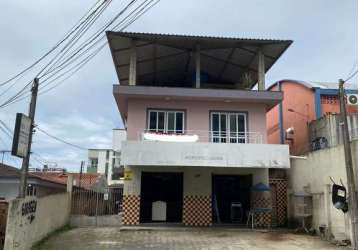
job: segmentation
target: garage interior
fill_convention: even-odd
[[[141,186],[140,219],[141,223],[163,222],[178,223],[182,223],[183,191],[183,173],[173,173],[151,172],[142,172],[141,179]],[[160,202],[161,208],[158,209],[154,204]],[[153,212],[153,208],[159,210]],[[158,213],[160,218],[158,220]]]
[[[250,210],[250,198],[252,183],[253,175],[212,175],[212,200],[213,222],[216,224],[246,224],[248,211]]]

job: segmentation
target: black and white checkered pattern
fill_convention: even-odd
[[[126,225],[138,225],[140,222],[140,196],[134,195],[124,195],[123,198],[123,224]]]
[[[275,188],[272,190],[275,190],[276,194],[275,195],[276,199],[277,221],[277,225],[280,226],[284,226],[287,220],[287,180],[283,179],[270,179],[270,185],[273,186],[274,184]]]
[[[208,226],[212,225],[212,215],[211,196],[199,196],[196,195],[192,196],[184,196],[183,209],[183,223],[188,226]]]

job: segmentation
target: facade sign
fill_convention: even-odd
[[[132,180],[133,174],[134,173],[130,170],[124,170],[124,180]]]
[[[12,148],[12,155],[24,158],[27,154],[28,153],[29,141],[30,133],[32,132],[31,123],[31,119],[27,116],[21,113],[17,113],[16,118],[15,130],[14,132]]]

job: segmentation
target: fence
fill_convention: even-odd
[[[107,188],[104,193],[91,190],[87,190],[78,188],[74,188],[72,195],[72,200],[71,215],[84,215],[91,216],[112,215],[117,214],[121,211],[122,205],[122,200],[123,188]]]

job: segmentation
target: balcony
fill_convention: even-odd
[[[263,135],[257,132],[244,132],[235,133],[215,131],[187,131],[179,133],[162,133],[147,131],[138,133],[139,141],[126,141],[122,143],[122,163],[126,166],[186,166],[209,167],[271,168],[289,168],[290,166],[288,145],[267,144],[263,144]]]
[[[161,132],[146,130],[137,134],[140,141],[150,141],[173,142],[199,142],[222,143],[244,143],[263,144],[263,135],[259,132],[238,132],[216,131],[192,130],[179,131],[175,131]]]

